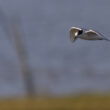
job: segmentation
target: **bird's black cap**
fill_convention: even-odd
[[[78,33],[78,35],[81,35],[83,32],[83,30],[79,30]]]

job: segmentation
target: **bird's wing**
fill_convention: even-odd
[[[87,30],[89,31],[85,31],[86,34],[91,37],[91,36],[95,37],[100,36],[102,35],[97,32],[92,30]]]
[[[90,37],[95,37],[99,39],[99,40],[103,40],[110,41],[108,38],[107,38],[102,34],[93,30],[89,30],[84,32]]]
[[[69,31],[70,35],[70,39],[73,43],[75,41],[76,37],[75,33],[76,35],[78,31],[82,29],[75,27],[71,27]]]

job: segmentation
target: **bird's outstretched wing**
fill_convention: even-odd
[[[96,37],[101,35],[97,32],[92,30],[88,30],[84,32],[89,36],[93,36]]]
[[[76,39],[76,36],[78,31],[83,29],[75,27],[71,27],[69,31],[70,35],[70,39],[73,43]]]
[[[95,37],[97,41],[97,39],[100,40],[105,40],[110,41],[110,40],[105,37],[104,36],[104,35],[100,33],[93,30],[89,30],[84,32],[92,39],[93,38],[94,39]]]

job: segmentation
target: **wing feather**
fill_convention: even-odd
[[[100,34],[92,30],[87,30],[89,31],[85,31],[86,34],[91,37],[92,36],[97,37],[98,36],[102,36]]]
[[[76,34],[75,36],[76,32],[77,32],[82,29],[75,27],[71,27],[69,32],[70,34],[70,39],[73,43],[76,39]]]
[[[103,40],[110,41],[108,38],[107,38],[102,34],[93,30],[89,30],[84,32],[90,37],[93,37],[99,40]]]

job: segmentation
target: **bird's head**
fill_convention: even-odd
[[[82,35],[83,34],[83,30],[81,30],[83,29],[79,30],[77,35]]]

